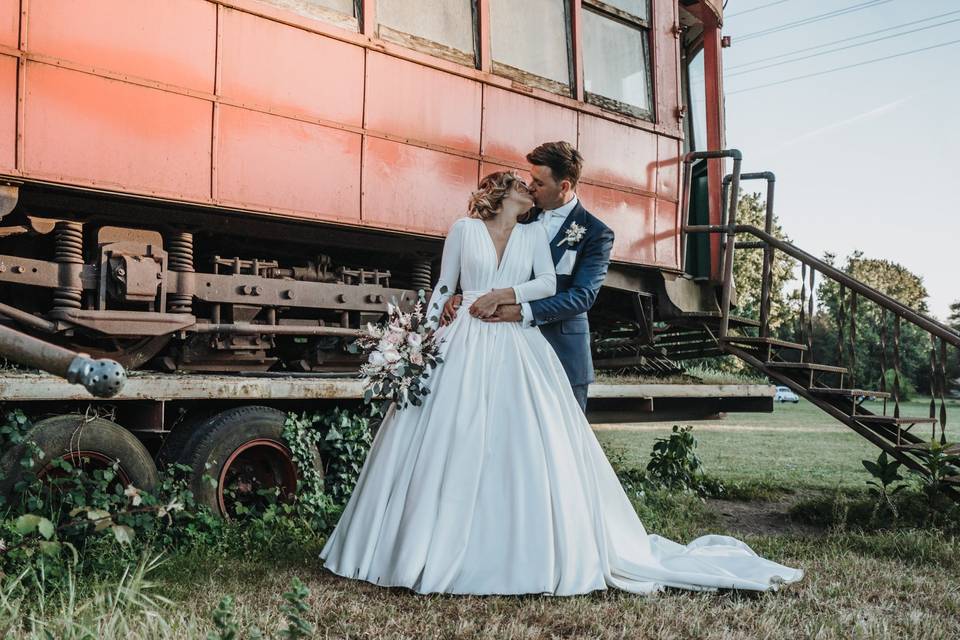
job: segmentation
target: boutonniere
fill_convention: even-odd
[[[566,242],[568,246],[572,246],[579,242],[584,236],[586,232],[586,228],[577,224],[575,221],[568,228],[565,233],[565,237],[558,242],[557,247]]]

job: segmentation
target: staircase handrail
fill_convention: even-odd
[[[938,321],[912,309],[872,287],[863,283],[824,261],[806,252],[792,244],[779,239],[752,225],[736,224],[732,225],[694,225],[685,227],[685,231],[689,233],[749,233],[765,243],[803,262],[860,294],[902,318],[922,328],[960,349],[960,334],[948,326]],[[728,307],[723,313],[729,314]]]

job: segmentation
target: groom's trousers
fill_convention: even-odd
[[[584,384],[582,385],[572,385],[573,392],[577,401],[585,414],[586,409],[589,384]]]

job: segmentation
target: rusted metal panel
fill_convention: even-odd
[[[124,83],[39,63],[28,62],[25,107],[25,170],[37,176],[63,182],[82,181],[113,189],[128,190],[192,200],[208,198],[210,190],[210,146],[212,122],[211,103],[181,95]]]
[[[0,170],[14,171],[16,166],[16,137],[17,115],[17,89],[18,62],[16,58],[8,56],[0,56]]]
[[[506,161],[526,164],[525,155],[542,142],[564,140],[576,145],[577,139],[577,113],[572,110],[502,89],[488,86],[484,88],[483,109],[483,143],[482,154]]]
[[[679,235],[678,204],[660,198],[656,204],[655,239],[655,254],[657,264],[670,269],[679,269]]]
[[[305,217],[324,219],[360,219],[360,179],[361,135],[296,120],[223,105],[219,113],[217,186],[220,201],[294,211]]]
[[[527,169],[517,169],[513,167],[487,162],[481,162],[479,176],[481,179],[488,174],[499,171],[512,170],[516,171],[528,184],[532,180],[531,175]]]
[[[578,147],[584,158],[583,177],[655,193],[657,177],[657,135],[648,132],[581,113],[580,118]]]
[[[13,48],[17,48],[19,44],[20,0],[0,0],[0,45],[8,46]]]
[[[481,85],[477,82],[428,68],[375,52],[368,52],[366,77],[365,126],[369,129],[393,135],[405,139],[411,139],[474,153],[479,153],[481,120]]]
[[[369,137],[365,141],[363,161],[363,220],[369,223],[406,230],[414,230],[441,235],[446,233],[453,221],[466,214],[468,197],[477,186],[479,161],[381,139]]]
[[[679,194],[680,171],[682,161],[679,141],[674,139],[660,136],[657,140],[657,157],[658,161],[657,180],[657,187],[656,191],[659,197],[679,202],[680,192]]]
[[[89,66],[207,92],[213,92],[216,22],[216,5],[202,0],[164,0],[160,2],[121,0],[99,0],[95,2],[78,2],[74,0],[29,0],[28,43],[31,52],[54,57]]]
[[[655,222],[655,198],[615,190],[583,183],[578,186],[578,195],[586,208],[614,230],[616,235],[612,258],[616,260],[652,264],[656,262],[654,246]]]
[[[679,136],[681,132],[679,81],[679,39],[677,29],[679,23],[677,1],[654,1],[651,27],[653,76],[655,84],[656,120],[668,133]]]
[[[239,11],[224,8],[221,26],[221,64],[220,93],[225,97],[243,103],[281,109],[294,114],[339,122],[358,127],[362,125],[364,52],[362,48],[289,26],[259,18]]]

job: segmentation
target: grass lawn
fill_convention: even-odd
[[[800,491],[807,489],[862,488],[869,476],[861,464],[862,459],[875,459],[880,451],[866,440],[807,401],[802,399],[798,404],[779,403],[772,414],[757,413],[731,414],[725,419],[690,423],[698,443],[698,452],[709,474],[717,476],[730,483],[761,484],[773,489]],[[595,431],[599,440],[610,451],[622,450],[627,458],[645,466],[655,439],[669,436],[673,422],[621,425],[596,425]],[[901,403],[901,415],[926,416],[929,411],[929,399]],[[882,413],[882,403],[867,402],[864,406],[872,412]],[[917,426],[914,431],[923,438],[929,435],[928,427]],[[949,409],[956,415],[957,402],[952,400]]]
[[[252,625],[275,637],[284,624],[279,606],[292,577],[297,576],[310,588],[308,619],[318,638],[444,638],[497,639],[599,638],[728,639],[781,638],[869,638],[956,639],[960,635],[960,540],[940,530],[906,530],[866,533],[840,527],[826,530],[790,527],[786,503],[804,496],[862,489],[867,476],[859,460],[877,457],[876,449],[802,400],[798,405],[779,405],[773,414],[732,414],[723,420],[695,423],[698,450],[710,473],[726,482],[769,488],[774,500],[748,502],[702,501],[690,496],[652,495],[635,505],[649,530],[685,542],[705,533],[724,533],[738,536],[763,555],[806,571],[804,581],[780,592],[764,594],[667,592],[655,597],[640,597],[611,590],[573,598],[424,596],[340,578],[324,570],[317,558],[322,539],[302,548],[246,550],[231,557],[173,556],[152,576],[155,591],[175,600],[158,615],[133,622],[126,632],[104,633],[100,637],[205,637],[210,630],[211,613],[223,595],[234,595],[243,638]],[[594,430],[606,449],[629,465],[644,467],[655,439],[669,434],[672,422],[631,425],[599,425]],[[771,526],[759,532],[752,521],[772,514]],[[926,405],[918,401],[903,412],[925,416]],[[735,512],[746,515],[739,519],[726,516]]]

